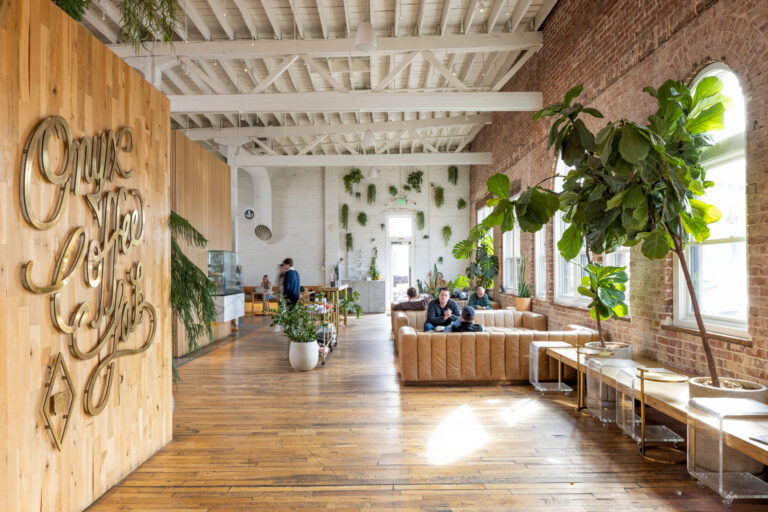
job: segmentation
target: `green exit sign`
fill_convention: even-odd
[[[405,205],[405,200],[404,198],[400,198],[398,199],[397,200],[397,204],[400,205]]]

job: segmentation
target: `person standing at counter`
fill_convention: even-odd
[[[301,287],[300,282],[300,276],[297,270],[293,266],[293,262],[292,258],[286,258],[281,265],[281,271],[284,278],[284,282],[283,287],[285,296],[292,306],[295,306],[299,300]]]

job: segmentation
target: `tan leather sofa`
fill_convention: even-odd
[[[514,328],[541,331],[547,331],[546,316],[531,312],[519,312],[513,309],[505,309],[503,310],[482,310],[476,311],[475,322],[486,327]],[[418,331],[422,331],[426,318],[426,311],[396,311],[394,317],[393,324],[395,339],[396,350],[399,350],[399,338],[400,328],[407,325]]]
[[[396,311],[391,308],[397,303],[392,302],[390,306],[390,315],[393,333],[397,332],[396,331],[395,326],[395,315]],[[459,309],[461,309],[468,304],[468,300],[463,300],[451,299],[456,302]],[[490,302],[492,310],[497,310],[501,309],[500,304],[492,300]],[[513,307],[509,309],[514,309]],[[423,327],[423,321],[422,324]]]
[[[590,329],[572,326],[566,331],[535,331],[460,333],[417,332],[411,326],[401,326],[399,334],[399,366],[401,378],[404,383],[433,383],[437,384],[456,383],[527,382],[529,377],[529,352],[531,342],[535,340],[563,341],[576,345],[599,340],[597,332]],[[557,377],[557,366],[548,358],[541,358],[540,379],[547,380]],[[570,368],[564,374],[564,378],[573,378],[574,372]]]

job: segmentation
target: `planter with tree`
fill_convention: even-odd
[[[317,341],[317,331],[318,327],[317,314],[309,306],[299,303],[294,306],[289,306],[285,299],[281,299],[278,309],[273,313],[271,326],[280,326],[283,333],[290,340],[289,355],[289,361],[295,371],[308,371],[314,369],[318,363],[319,351]],[[319,328],[326,328],[327,325],[320,323]]]

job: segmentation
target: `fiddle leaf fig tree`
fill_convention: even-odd
[[[624,267],[602,266],[598,263],[590,263],[583,268],[587,274],[581,280],[581,284],[577,290],[579,294],[590,299],[589,309],[590,316],[597,321],[612,318],[620,318],[626,316],[628,312],[628,307],[625,301],[626,283],[629,279]],[[604,341],[601,336],[601,341],[604,346]]]

